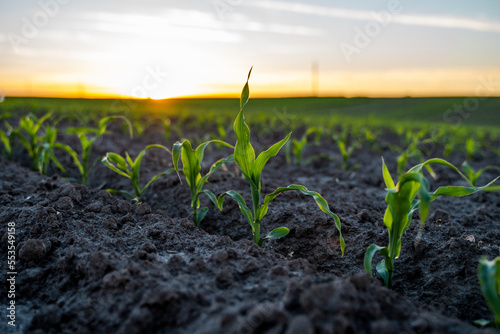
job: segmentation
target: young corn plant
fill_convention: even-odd
[[[305,195],[312,196],[321,210],[329,215],[334,219],[335,225],[339,232],[342,255],[344,255],[345,243],[341,233],[341,226],[339,218],[330,210],[328,204],[324,198],[316,192],[310,191],[305,187],[301,185],[293,184],[286,187],[280,187],[270,194],[265,196],[263,203],[261,201],[261,176],[264,168],[269,159],[277,155],[280,150],[286,143],[292,134],[290,132],[284,139],[273,145],[267,150],[260,153],[256,158],[254,149],[250,141],[250,130],[245,121],[243,110],[249,99],[249,87],[248,82],[252,69],[250,69],[246,83],[242,91],[240,99],[240,109],[233,126],[237,139],[234,149],[234,158],[242,173],[250,185],[252,204],[252,211],[246,204],[244,199],[238,192],[231,190],[224,193],[218,197],[217,204],[221,211],[226,196],[233,198],[239,206],[240,210],[251,227],[254,241],[260,248],[265,240],[284,237],[289,233],[289,229],[285,227],[279,227],[268,233],[265,237],[261,237],[261,222],[267,212],[270,202],[275,199],[278,194],[288,191],[294,190],[299,191]]]
[[[228,133],[229,128],[228,130],[223,124],[217,124],[217,131],[216,133],[212,133],[208,136],[212,138],[217,138],[221,141],[223,142],[226,140]],[[221,150],[227,145],[220,143],[222,142],[215,142],[216,145],[219,150]]]
[[[386,248],[373,244],[369,246],[365,254],[364,263],[365,270],[372,275],[372,260],[377,251],[385,258],[377,264],[376,269],[383,279],[386,286],[391,288],[393,283],[394,261],[400,256],[402,237],[410,225],[413,213],[419,209],[420,211],[421,226],[418,237],[419,237],[429,211],[430,202],[441,196],[448,196],[459,197],[472,194],[481,190],[485,190],[493,184],[499,177],[482,187],[477,187],[473,186],[470,180],[453,165],[442,159],[431,159],[415,166],[399,177],[399,182],[395,185],[393,180],[384,161],[382,159],[382,168],[383,176],[387,189],[386,201],[388,204],[384,217],[384,223],[388,229],[389,239],[389,244]],[[456,172],[467,182],[469,186],[447,186],[437,188],[434,192],[430,192],[427,181],[423,174],[422,169],[431,164],[439,164],[450,168]],[[415,199],[418,194],[419,198]]]
[[[31,168],[34,170],[40,170],[40,155],[42,146],[40,138],[40,130],[42,130],[43,125],[44,121],[48,119],[51,115],[50,112],[39,119],[34,115],[32,114],[22,117],[19,122],[19,126],[15,129],[11,129],[11,136],[19,140],[26,149],[29,155],[31,162]]]
[[[362,136],[361,141],[368,143],[368,144],[370,151],[375,151],[380,152],[380,147],[377,147],[377,140],[378,134],[372,129],[366,128],[362,128],[363,134],[363,138]]]
[[[472,185],[475,186],[477,182],[477,179],[487,170],[500,170],[500,167],[494,166],[487,166],[483,168],[478,170],[474,170],[466,160],[462,165],[462,170],[467,177],[468,177],[471,182]]]
[[[500,256],[491,261],[490,261],[484,256],[479,259],[478,274],[481,290],[486,301],[494,316],[494,320],[489,321],[487,320],[477,320],[475,323],[482,326],[490,325],[497,328],[500,328]]]
[[[8,158],[6,159],[12,160],[13,154],[14,137],[12,133],[14,129],[12,127],[9,123],[5,121],[5,126],[6,130],[5,131],[1,129],[0,130],[0,141],[2,144],[4,149],[4,153],[3,154]],[[0,115],[0,119],[10,117],[10,114],[9,116],[5,115]]]
[[[474,157],[478,152],[479,150],[477,142],[472,138],[468,138],[465,143],[466,160],[468,161],[472,161]]]
[[[360,147],[359,143],[355,142],[355,143],[347,147],[345,141],[339,139],[337,142],[338,147],[342,156],[342,164],[341,166],[342,170],[347,170],[349,160],[351,156],[355,149]],[[355,165],[350,168],[354,170],[360,167],[359,166],[359,165]]]
[[[177,141],[173,146],[173,155],[172,153],[174,168],[178,175],[181,171],[185,177],[191,192],[191,205],[193,216],[193,220],[198,228],[208,211],[207,207],[200,208],[200,195],[205,194],[215,203],[217,203],[217,197],[209,190],[203,189],[204,185],[208,182],[209,177],[226,163],[234,162],[234,156],[232,155],[217,161],[212,165],[209,171],[205,176],[201,177],[201,164],[204,156],[204,152],[207,146],[212,143],[229,147],[234,148],[232,145],[219,140],[212,140],[201,144],[194,150],[189,140]],[[179,158],[181,158],[183,168],[179,170]]]
[[[108,116],[110,117],[105,117],[100,120],[97,128],[82,127],[76,128],[69,128],[65,131],[69,134],[77,135],[82,149],[80,157],[78,152],[68,145],[64,144],[56,143],[55,147],[63,150],[71,156],[81,176],[81,184],[88,185],[88,181],[90,174],[98,161],[102,159],[101,157],[97,158],[91,163],[90,160],[94,143],[103,135],[106,133],[106,129],[109,122],[115,119],[123,119],[128,126],[130,138],[133,136],[132,130],[132,126],[129,120],[122,116]]]
[[[319,145],[322,132],[322,128],[312,127],[308,128],[301,138],[302,139],[296,140],[298,139],[293,139],[285,145],[287,163],[291,163],[292,159],[290,153],[293,153],[294,159],[294,163],[299,166],[303,164],[303,155],[307,148],[311,145]],[[309,140],[309,136],[314,135],[314,141],[312,144]]]
[[[349,138],[349,134],[347,128],[345,128],[340,135],[334,135],[334,139],[336,142],[340,152],[342,156],[342,162],[341,166],[342,170],[348,170],[349,160],[353,153],[355,149],[360,148],[361,145],[359,141],[355,140],[350,142]],[[360,167],[357,165],[351,167],[352,171]]]
[[[400,154],[397,158],[397,174],[398,176],[403,174],[406,167],[410,158],[412,158],[422,163],[425,161],[424,157],[424,153],[420,150],[419,145],[428,141],[420,141],[422,131],[421,133],[416,135],[411,141],[408,147],[403,151],[402,150]],[[436,175],[431,166],[425,164],[425,167],[429,173],[433,178],[436,178]]]
[[[19,140],[21,144],[25,147],[30,157],[32,169],[46,175],[51,160],[60,170],[64,171],[64,169],[54,154],[54,149],[56,145],[57,131],[58,133],[56,126],[44,126],[43,124],[47,119],[51,117],[52,113],[48,113],[39,119],[34,115],[32,114],[25,116],[20,119],[18,128],[14,129],[10,128],[10,136]],[[12,154],[12,145],[10,145],[10,154]]]
[[[141,188],[140,183],[140,166],[145,153],[152,148],[159,148],[164,150],[171,154],[170,150],[161,145],[153,144],[154,145],[149,145],[139,153],[139,154],[134,161],[126,151],[125,158],[115,153],[108,152],[105,157],[101,160],[104,165],[120,175],[130,179],[133,187],[133,192],[122,190],[118,190],[108,189],[107,191],[111,193],[121,193],[130,196],[134,201],[139,203],[144,192],[152,183],[162,176],[170,173],[175,172],[175,168],[172,168],[153,176],[145,186]]]
[[[44,136],[40,138],[40,146],[38,154],[37,170],[41,173],[45,175],[47,174],[49,165],[51,161],[57,166],[57,168],[64,172],[66,171],[55,155],[54,150],[57,146],[56,140],[58,129],[54,126],[46,126]]]
[[[167,117],[167,118],[163,120],[164,136],[165,140],[168,141],[169,141],[172,133],[172,129],[171,122],[170,118]]]

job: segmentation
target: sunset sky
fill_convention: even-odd
[[[1,0],[0,6],[0,93],[9,96],[100,97],[126,96],[160,98],[199,95],[238,96],[250,67],[254,66],[251,81],[252,97],[281,96],[437,96],[488,94],[500,96],[500,0],[456,1],[365,0],[360,1],[296,0],[292,1],[210,0],[173,1],[169,0],[86,0],[23,0],[9,1]],[[481,89],[484,81],[493,82],[496,89]],[[317,67],[317,77],[312,74]]]

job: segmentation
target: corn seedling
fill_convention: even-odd
[[[0,141],[1,141],[4,148],[4,153],[6,157],[10,160],[12,160],[13,154],[14,136],[12,135],[13,129],[10,125],[9,123],[5,122],[6,131],[0,129]]]
[[[60,170],[64,171],[64,169],[57,159],[53,150],[55,146],[57,134],[57,130],[55,126],[48,126],[44,127],[43,124],[47,119],[51,117],[52,113],[48,113],[39,119],[33,114],[21,118],[17,129],[9,128],[10,136],[19,139],[20,143],[25,147],[30,157],[32,169],[46,175],[51,160]],[[12,155],[12,144],[10,148]],[[41,134],[42,130],[44,131],[43,135]]]
[[[360,147],[360,143],[356,142],[351,145],[347,147],[346,142],[338,138],[337,143],[338,147],[342,156],[342,164],[341,166],[342,170],[347,170],[348,162],[351,156],[355,149]],[[354,170],[360,167],[359,166],[359,165],[355,165],[350,168]]]
[[[225,163],[234,162],[234,155],[216,161],[211,167],[209,171],[205,176],[201,177],[201,165],[203,158],[205,149],[209,144],[213,143],[233,148],[233,146],[222,141],[218,140],[212,140],[201,144],[194,151],[189,140],[185,140],[181,142],[176,142],[173,146],[173,161],[174,167],[178,174],[180,171],[183,173],[190,188],[191,196],[191,204],[193,215],[193,219],[197,227],[198,227],[208,211],[207,207],[200,208],[200,195],[204,193],[215,203],[217,203],[217,197],[209,190],[203,189],[204,185],[208,182],[208,178],[215,172],[222,167]],[[180,170],[177,163],[180,157],[184,168]]]
[[[12,159],[12,140],[10,135],[12,130],[12,128],[9,123],[6,120],[4,123],[7,130],[5,131],[1,129],[0,130],[0,143],[1,141],[4,148],[5,154],[7,158]],[[2,120],[7,119],[11,117],[11,114],[6,112],[2,112],[0,115],[0,120]]]
[[[152,177],[150,181],[142,188],[140,186],[140,167],[142,159],[147,151],[153,148],[160,148],[171,154],[170,150],[161,145],[154,144],[148,146],[140,152],[136,159],[134,161],[126,151],[125,158],[115,153],[108,152],[105,157],[101,160],[105,166],[109,168],[120,175],[121,175],[130,179],[133,187],[133,193],[128,191],[108,189],[108,192],[125,194],[133,198],[135,202],[140,202],[141,197],[145,190],[155,181],[162,176],[176,171],[174,168],[169,169]]]
[[[75,164],[76,165],[81,176],[81,183],[87,186],[89,176],[96,164],[101,158],[96,158],[91,165],[90,160],[92,149],[94,144],[100,137],[106,133],[106,129],[109,122],[115,119],[123,119],[128,126],[130,138],[133,135],[130,121],[126,118],[122,116],[110,116],[101,119],[98,124],[98,128],[81,127],[77,128],[69,128],[65,131],[69,134],[77,135],[82,149],[81,158],[75,150],[68,145],[56,143],[55,147],[64,150],[72,157]]]
[[[287,162],[291,163],[292,159],[290,153],[293,153],[294,159],[294,163],[297,165],[303,165],[303,155],[307,147],[311,145],[315,145],[319,145],[322,132],[322,128],[312,127],[307,129],[303,135],[300,140],[293,139],[286,143],[285,149]],[[312,144],[309,140],[310,135],[314,135],[314,143]]]
[[[484,326],[489,325],[500,329],[500,256],[491,261],[490,261],[484,256],[479,259],[478,274],[480,285],[483,295],[489,307],[494,315],[494,320],[489,321],[487,320],[478,320],[474,323]]]
[[[170,118],[167,118],[163,120],[164,136],[165,140],[168,141],[169,141],[172,133],[172,129],[171,122]]]
[[[500,170],[500,167],[494,166],[486,166],[486,167],[476,171],[473,169],[467,161],[465,161],[462,165],[462,170],[467,177],[468,177],[471,182],[472,185],[475,186],[477,182],[477,179],[487,170]]]
[[[363,138],[368,144],[371,151],[376,151],[374,150],[380,151],[376,146],[377,135],[376,134],[372,129],[364,128],[366,129],[363,129],[364,134],[364,138]]]
[[[45,135],[40,138],[40,146],[38,154],[37,170],[44,175],[47,174],[48,168],[51,161],[62,171],[66,171],[65,170],[56,157],[54,153],[54,148],[56,148],[56,142],[57,134],[58,130],[53,126],[47,126],[45,129]]]
[[[31,166],[33,170],[39,170],[39,165],[41,149],[40,131],[42,128],[44,121],[48,119],[52,115],[49,113],[38,119],[35,115],[31,114],[20,119],[18,128],[11,130],[11,135],[19,140],[26,149],[29,155],[31,162]]]
[[[475,140],[471,138],[468,138],[465,143],[466,160],[468,161],[472,161],[475,155],[477,154],[478,150],[477,144]]]
[[[230,129],[226,129],[223,124],[217,124],[217,131],[216,133],[212,133],[208,136],[211,138],[217,138],[221,141],[224,142],[226,139],[228,134],[228,130]],[[216,145],[219,150],[221,150],[227,145],[225,145],[220,142],[215,142]]]
[[[410,158],[412,158],[420,162],[420,163],[424,162],[424,156],[423,152],[419,148],[419,144],[427,142],[428,141],[419,141],[422,136],[422,132],[418,133],[412,140],[409,146],[404,151],[400,151],[400,155],[397,158],[397,172],[398,176],[403,174],[406,167]],[[425,167],[433,178],[437,177],[431,166],[425,165]]]
[[[341,232],[341,227],[339,218],[330,210],[327,202],[320,194],[308,190],[305,186],[293,184],[286,187],[279,187],[272,193],[265,196],[264,201],[261,206],[261,177],[263,169],[270,158],[276,156],[291,136],[291,132],[283,139],[255,157],[255,151],[250,141],[250,130],[244,119],[243,110],[249,99],[249,87],[248,82],[252,69],[250,69],[246,83],[242,91],[240,99],[240,110],[234,122],[234,129],[237,140],[234,149],[234,154],[235,160],[245,178],[250,185],[253,211],[249,209],[241,195],[235,191],[231,190],[220,195],[217,202],[219,209],[222,210],[225,196],[229,196],[235,200],[238,204],[241,212],[251,226],[254,241],[257,245],[261,246],[266,239],[271,239],[284,237],[289,233],[289,229],[285,227],[279,227],[268,233],[265,237],[261,238],[261,222],[267,212],[270,202],[275,199],[277,195],[286,191],[296,190],[306,195],[312,196],[321,210],[331,216],[335,220],[335,225],[339,232],[342,255],[344,254],[345,244]]]
[[[342,162],[341,166],[342,170],[347,170],[349,160],[351,156],[355,149],[360,148],[361,144],[357,141],[352,141],[352,143],[348,143],[350,142],[349,138],[349,134],[347,128],[345,128],[340,135],[335,135],[334,138],[335,142],[336,142],[342,157]],[[350,168],[353,169],[357,169],[359,166],[356,165]]]
[[[382,159],[382,166],[383,176],[387,189],[386,201],[388,204],[384,217],[384,223],[388,229],[389,237],[389,244],[386,248],[373,244],[369,246],[365,254],[364,262],[364,266],[367,272],[372,274],[372,259],[377,251],[385,258],[377,264],[376,269],[383,279],[387,287],[392,287],[394,266],[394,260],[398,258],[400,254],[402,237],[410,225],[413,213],[420,208],[420,220],[421,218],[419,236],[428,214],[430,202],[441,196],[450,196],[459,197],[469,195],[489,187],[498,179],[498,177],[483,187],[474,187],[469,179],[454,166],[446,161],[441,159],[431,159],[415,166],[399,177],[399,182],[395,185],[386,165]],[[469,187],[461,186],[450,186],[440,187],[433,192],[429,192],[428,183],[422,172],[423,167],[431,164],[439,164],[450,168],[459,174],[468,183]],[[415,199],[418,193],[420,199]]]

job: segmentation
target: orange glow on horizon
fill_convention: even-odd
[[[349,72],[332,71],[321,73],[319,83],[318,97],[340,96],[349,97],[427,97],[450,96],[500,96],[500,92],[497,88],[500,76],[500,69],[462,69],[448,70],[426,69],[405,69],[407,70]],[[179,79],[175,78],[156,85],[154,89],[148,90],[137,84],[131,88],[114,87],[114,83],[120,80],[108,81],[106,85],[87,83],[83,81],[76,83],[44,82],[41,77],[37,81],[20,80],[0,81],[0,94],[7,96],[117,99],[145,99],[160,100],[174,98],[239,98],[245,77],[241,74],[242,79],[238,83],[224,84],[210,83],[206,75],[200,77],[199,82],[193,82],[197,78],[192,75]],[[252,98],[313,97],[310,87],[310,81],[304,78],[304,73],[293,72],[283,75],[254,71],[250,81],[250,90]],[[137,81],[147,86],[153,81]]]
[[[250,94],[254,98],[309,97],[314,95],[319,97],[339,96],[350,97],[427,97],[450,96],[500,96],[500,90],[497,88],[500,76],[500,69],[458,69],[450,70],[428,69],[412,69],[384,71],[379,70],[350,72],[346,71],[327,71],[320,73],[319,88],[316,95],[310,89],[311,81],[307,79],[307,74],[300,72],[270,73],[256,70],[250,79]],[[135,81],[131,79],[128,87],[117,79],[107,80],[106,86],[95,83],[88,83],[83,80],[77,83],[67,82],[44,82],[42,78],[33,81],[14,78],[0,79],[0,94],[7,96],[117,99],[145,99],[160,100],[174,98],[239,98],[245,79],[244,75],[231,75],[229,80],[236,81],[235,76],[242,80],[236,83],[209,83],[211,76],[204,74],[197,83],[195,75],[191,73],[180,79],[176,77],[153,86],[153,81]],[[148,90],[143,87],[152,85],[155,89]]]

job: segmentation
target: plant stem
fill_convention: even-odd
[[[198,228],[200,227],[200,222],[198,222],[198,216],[197,218],[198,211],[195,205],[192,206],[193,212],[193,218],[195,223]]]
[[[260,238],[260,221],[254,221],[254,242],[260,247],[262,246],[262,242]]]
[[[393,270],[389,271],[388,272],[388,286],[386,286],[390,289],[392,289],[393,277]]]
[[[259,188],[258,188],[251,186],[252,201],[253,207],[253,220],[254,218],[253,226],[254,242],[261,247],[262,243],[260,239],[260,220],[257,220],[257,215],[258,209],[260,206],[260,192]]]

